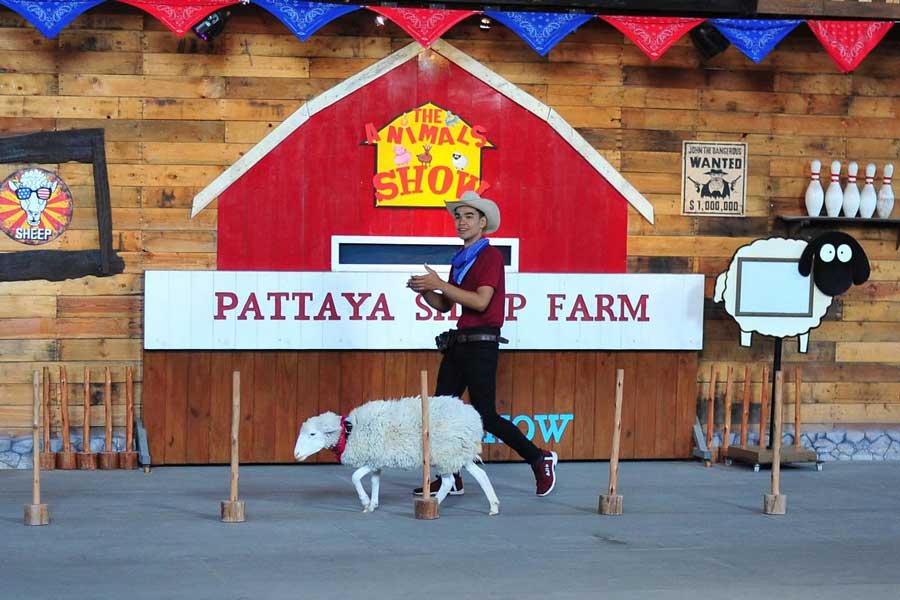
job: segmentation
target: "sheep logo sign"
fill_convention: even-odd
[[[828,232],[810,241],[781,238],[760,239],[738,249],[727,270],[716,278],[714,302],[724,302],[726,311],[735,318],[741,328],[740,341],[742,346],[750,346],[753,332],[778,338],[798,336],[800,353],[807,353],[809,331],[819,326],[835,296],[842,294],[853,285],[860,285],[868,279],[870,272],[868,260],[862,247],[853,237],[841,232]]]
[[[67,186],[56,174],[46,170],[32,167],[16,171],[4,180],[0,186],[0,227],[9,237],[18,242],[29,245],[38,245],[45,244],[58,238],[66,229],[71,221],[73,213],[73,202],[71,194]]]
[[[444,207],[447,197],[459,198],[465,191],[484,191],[488,187],[481,180],[482,150],[495,147],[487,138],[487,130],[479,124],[472,125],[453,112],[431,102],[427,102],[400,115],[377,131],[373,122],[365,125],[366,137],[364,145],[376,145],[376,172],[372,179],[377,207]]]

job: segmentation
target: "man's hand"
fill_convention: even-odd
[[[423,275],[415,275],[410,278],[407,283],[407,287],[419,293],[424,293],[434,291],[442,290],[445,283],[438,275],[437,273],[426,264],[424,267],[427,273]]]

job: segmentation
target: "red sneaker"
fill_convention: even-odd
[[[449,495],[458,496],[464,494],[463,482],[460,473],[454,473],[453,479],[453,483],[450,490]],[[430,483],[430,493],[432,496],[436,495],[440,488],[441,484],[441,479],[439,476]],[[422,496],[422,487],[414,488],[413,494],[416,496]]]
[[[554,489],[556,480],[555,473],[555,467],[558,461],[558,457],[557,452],[542,450],[543,458],[532,465],[536,480],[536,494],[542,497],[547,495]]]

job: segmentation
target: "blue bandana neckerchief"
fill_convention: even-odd
[[[474,263],[481,251],[489,245],[489,238],[483,238],[470,246],[462,248],[456,252],[452,259],[453,278],[455,285],[460,285],[465,276]]]

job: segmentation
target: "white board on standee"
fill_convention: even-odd
[[[308,349],[317,350],[396,349],[432,349],[435,335],[455,326],[456,316],[435,311],[405,285],[410,273],[374,272],[289,272],[147,271],[145,283],[145,349],[150,350],[202,349],[215,350]],[[702,346],[704,276],[693,274],[561,274],[509,273],[507,277],[503,334],[510,342],[508,349],[699,350]]]

